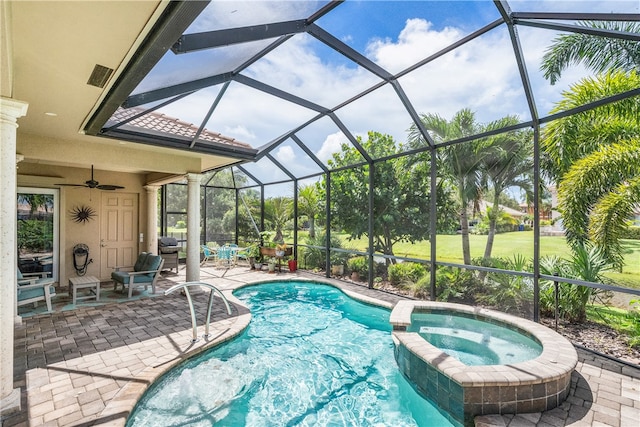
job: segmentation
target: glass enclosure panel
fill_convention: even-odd
[[[449,122],[460,120],[458,114],[468,110],[473,115],[464,121],[470,123],[462,128],[462,135],[458,132],[440,132],[439,141],[454,140],[463,136],[479,133],[490,123],[509,116],[516,117],[519,122],[530,120],[531,116],[508,33],[504,27],[499,27],[483,35],[415,70],[399,79],[399,80],[418,114],[428,116],[427,120],[433,123],[428,127],[436,128],[438,117]]]
[[[211,2],[185,32],[186,34],[242,27],[307,18],[328,3],[327,1],[306,0],[293,2],[267,1],[242,2],[236,1],[221,1]]]
[[[222,134],[231,136],[256,148],[260,147],[288,132],[315,116],[317,112],[258,90],[233,82],[229,87],[214,113],[205,126],[209,129],[214,129]],[[274,112],[277,112],[277,120],[274,120]]]
[[[211,243],[217,246],[226,244],[235,243],[236,221],[236,210],[235,189],[230,189],[209,187],[205,187],[202,197],[201,204],[203,210],[202,221],[202,227],[203,233],[202,240],[206,245]]]
[[[320,160],[326,165],[335,167],[335,160],[334,156],[339,155],[344,150],[350,150],[354,148],[349,140],[330,118],[324,117],[307,126],[295,134],[309,150]],[[364,162],[364,158],[359,154],[344,159],[341,163],[354,164]]]
[[[322,173],[322,170],[318,164],[302,150],[302,148],[293,139],[288,139],[272,150],[271,153],[276,160],[281,164],[286,167],[288,171],[297,177],[306,177]]]
[[[308,34],[298,34],[250,66],[243,73],[291,94],[306,99],[327,109],[333,108],[344,101],[380,82],[381,79]]]
[[[187,185],[174,183],[166,185],[166,201],[165,199],[166,211],[169,213],[182,212],[186,212],[187,208]],[[172,226],[172,223],[167,225]]]
[[[522,12],[563,12],[586,13],[639,13],[640,7],[636,1],[618,1],[614,0],[602,1],[588,1],[566,2],[562,1],[558,2],[550,1],[550,2],[511,0],[508,3],[513,11]]]
[[[284,243],[293,244],[294,207],[293,194],[293,181],[283,184],[278,184],[265,186],[265,202],[264,206],[265,226],[265,244],[271,244],[271,246]]]
[[[260,233],[262,229],[261,222],[261,212],[260,189],[244,189],[238,190],[239,203],[238,218],[238,243],[242,248],[260,242]]]
[[[353,135],[359,136],[366,140],[368,139],[368,132],[374,132],[391,136],[394,140],[397,148],[407,141],[407,131],[411,125],[412,121],[405,107],[400,100],[394,89],[390,85],[386,85],[340,109],[336,113]],[[394,153],[385,152],[381,150],[369,149],[368,154],[373,158],[383,157]]]
[[[170,50],[165,53],[163,57],[153,69],[140,83],[132,93],[134,95],[183,83],[231,72],[269,45],[275,40],[261,40],[237,45],[220,47],[176,55]]]
[[[18,188],[17,199],[17,236],[18,267],[22,273],[43,272],[49,272],[53,278],[57,280],[58,242],[58,191],[33,188]]]
[[[479,1],[465,2],[421,1],[383,2],[379,1],[363,1],[359,2],[345,2],[338,7],[335,13],[331,13],[318,20],[319,25],[360,52],[364,52],[367,57],[388,71],[394,74],[423,59],[454,41],[500,17],[499,13],[492,3]]]
[[[273,183],[283,181],[290,181],[290,177],[287,175],[267,157],[264,157],[256,162],[243,164],[240,168],[263,184]]]

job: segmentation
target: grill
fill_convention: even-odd
[[[176,273],[178,272],[178,266],[179,262],[178,257],[178,253],[181,247],[178,244],[176,238],[164,236],[166,237],[160,237],[158,241],[158,254],[165,260],[163,269],[173,270],[175,267]]]

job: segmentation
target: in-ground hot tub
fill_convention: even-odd
[[[422,301],[401,301],[395,306],[390,317],[396,349],[395,353],[399,368],[420,390],[446,410],[459,422],[470,425],[476,415],[538,412],[551,409],[561,404],[569,393],[571,375],[577,363],[577,354],[572,344],[553,330],[531,321],[495,311],[458,304]],[[421,315],[431,313],[484,322],[488,325],[499,325],[519,334],[536,345],[532,345],[531,358],[520,356],[511,363],[470,365],[464,364],[454,356],[455,352],[447,348],[438,348],[425,339],[431,331],[427,328],[411,326],[413,321],[419,321]],[[469,342],[473,341],[472,333],[450,331],[454,341],[465,340]],[[440,339],[434,339],[435,345],[441,345]],[[476,346],[475,344],[464,346],[467,350]],[[534,351],[537,344],[540,351]],[[441,338],[441,333],[433,335]]]

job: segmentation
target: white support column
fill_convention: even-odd
[[[147,185],[143,187],[147,193],[147,214],[146,241],[145,251],[156,254],[157,256],[158,236],[158,191],[160,187],[156,185]]]
[[[200,279],[200,211],[200,186],[201,174],[187,174],[188,187],[187,230],[187,248],[186,271],[186,281],[196,281]]]
[[[0,414],[5,415],[13,412],[20,411],[20,388],[13,389],[14,345],[14,316],[16,304],[17,270],[16,247],[16,192],[17,188],[16,155],[16,147],[17,119],[25,115],[28,107],[27,103],[6,98],[0,98]]]

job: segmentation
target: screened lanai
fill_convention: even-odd
[[[540,304],[554,281],[581,288],[638,295],[639,272],[630,267],[640,256],[635,240],[623,240],[616,272],[603,276],[581,277],[545,263],[556,254],[571,258],[571,250],[558,250],[558,239],[589,239],[566,232],[558,207],[559,184],[565,171],[551,155],[577,141],[580,147],[609,134],[602,111],[637,111],[640,86],[637,82],[639,10],[637,1],[604,2],[506,1],[333,1],[233,2],[172,2],[150,38],[84,130],[91,134],[230,158],[228,166],[202,174],[200,243],[237,243],[243,246],[278,242],[291,245],[300,266],[330,274],[330,265],[356,258],[366,267],[363,281],[371,288],[389,279],[391,264],[419,264],[423,296],[434,299],[445,294],[477,303],[469,274],[483,282],[484,301],[535,319],[550,306]],[[175,226],[186,217],[186,183],[178,182],[164,186],[160,221],[162,234],[178,233]],[[566,54],[562,70],[553,65],[552,45],[572,37],[584,37],[598,53],[584,61]],[[178,135],[169,127],[150,126],[158,118],[187,124]],[[584,218],[601,193],[581,205]],[[609,66],[601,65],[597,57],[612,57],[623,51]],[[510,206],[523,216],[498,215]],[[584,93],[578,90],[587,83],[602,88]],[[590,131],[562,136],[579,125]],[[631,222],[639,209],[632,207],[627,216]],[[479,211],[481,200],[490,208]]]

